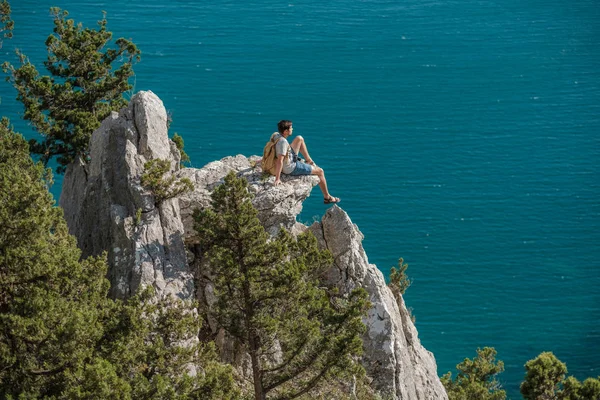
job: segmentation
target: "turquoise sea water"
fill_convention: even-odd
[[[342,206],[365,235],[364,245],[369,257],[385,274],[403,256],[413,283],[404,297],[414,313],[422,344],[435,354],[440,376],[466,357],[474,357],[476,347],[494,346],[507,370],[499,377],[512,399],[520,398],[518,386],[524,375],[523,364],[543,351],[553,351],[579,379],[600,374],[600,8],[595,0],[555,1],[429,1],[349,0],[268,2],[212,2],[131,0],[127,3],[73,0],[12,0],[16,38],[3,44],[2,59],[12,59],[13,47],[19,47],[40,67],[46,53],[43,44],[53,25],[47,9],[54,5],[67,9],[75,19],[91,26],[107,11],[110,31],[132,39],[143,50],[142,62],[136,65],[135,90],[153,90],[173,115],[172,131],[182,135],[195,167],[231,154],[258,154],[279,119],[294,120],[294,134],[304,135],[313,158],[325,169],[332,194],[342,197]],[[0,109],[27,137],[35,135],[18,116],[23,112],[10,85],[0,84]],[[299,219],[308,223],[326,211],[316,187]],[[60,176],[52,192],[60,193]]]

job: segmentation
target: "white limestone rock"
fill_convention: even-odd
[[[342,293],[349,293],[357,287],[362,287],[368,292],[372,306],[365,320],[368,330],[363,339],[365,351],[362,362],[373,381],[372,385],[384,395],[396,399],[424,400],[439,399],[448,399],[447,395],[437,375],[437,366],[433,355],[422,346],[418,338],[418,334],[403,301],[397,303],[382,274],[374,264],[369,264],[367,256],[362,246],[363,235],[345,212],[336,205],[328,209],[321,222],[314,223],[310,229],[318,239],[322,247],[329,249],[334,257],[334,266],[328,273],[329,282],[339,287]]]
[[[82,160],[69,166],[65,175],[60,202],[70,231],[77,239],[84,256],[99,255],[104,251],[108,252],[109,276],[112,297],[123,298],[133,295],[140,287],[155,286],[158,295],[170,294],[189,299],[193,298],[193,278],[188,266],[183,238],[183,228],[177,199],[167,200],[156,206],[154,196],[141,186],[140,180],[146,161],[157,158],[170,160],[172,173],[179,169],[180,155],[174,144],[168,140],[166,112],[161,100],[151,92],[140,92],[133,97],[128,107],[119,113],[113,112],[92,135],[90,146],[90,161],[87,165]]]
[[[210,196],[214,188],[222,183],[225,176],[232,170],[238,176],[244,177],[249,183],[249,189],[254,195],[253,204],[257,209],[259,218],[270,234],[275,235],[281,227],[293,231],[297,228],[296,216],[301,212],[303,202],[310,194],[313,187],[318,184],[318,176],[301,176],[293,177],[282,175],[282,185],[274,186],[274,176],[263,177],[262,171],[259,166],[254,166],[259,158],[255,156],[247,158],[241,154],[234,157],[226,157],[219,161],[212,162],[200,169],[186,168],[179,171],[178,176],[190,178],[195,188],[193,192],[184,194],[179,197],[179,201],[186,237],[191,238],[195,234],[192,217],[194,209],[208,207],[210,203]]]

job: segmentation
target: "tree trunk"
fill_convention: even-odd
[[[249,341],[250,353],[252,365],[254,386],[255,396],[255,400],[266,400],[266,394],[263,389],[262,380],[261,363],[257,353],[258,353],[258,346],[256,336],[251,332],[249,336]]]
[[[260,340],[253,325],[254,309],[248,275],[248,271],[241,258],[239,261],[241,269],[246,278],[243,284],[243,294],[245,302],[245,322],[247,333],[247,338],[251,359],[255,396],[255,400],[266,400],[266,395],[262,383],[262,368],[260,359],[258,355],[260,350]]]

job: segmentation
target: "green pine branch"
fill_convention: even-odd
[[[112,111],[117,111],[128,104],[122,94],[132,88],[128,81],[133,74],[132,65],[140,59],[140,52],[132,42],[123,38],[116,39],[113,48],[109,47],[112,39],[112,33],[106,30],[107,23],[106,16],[98,22],[98,29],[85,28],[71,19],[67,19],[68,12],[57,8],[51,8],[51,14],[54,19],[54,27],[53,32],[46,41],[48,56],[43,65],[51,75],[41,75],[25,54],[17,50],[20,66],[16,67],[7,61],[2,65],[4,72],[8,74],[8,79],[17,91],[17,99],[24,104],[24,116],[44,139],[30,141],[31,152],[41,155],[41,160],[45,165],[55,156],[58,163],[57,172],[62,174],[68,164],[84,154],[88,147],[91,134]]]
[[[194,190],[193,184],[189,178],[178,178],[174,175],[170,173],[170,163],[168,160],[154,159],[144,163],[144,171],[141,177],[141,185],[151,191],[155,199],[155,204],[158,205],[164,201]]]

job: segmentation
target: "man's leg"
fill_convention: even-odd
[[[319,186],[323,194],[325,200],[329,200],[330,202],[335,203],[339,202],[339,198],[336,198],[330,195],[328,191],[327,183],[323,169],[319,167],[314,166],[313,165],[311,174],[319,176],[320,181],[319,182]]]
[[[314,164],[314,163],[308,152],[304,139],[302,136],[298,136],[292,141],[291,146],[295,153],[298,154],[302,154],[307,162],[307,163],[315,165]]]

